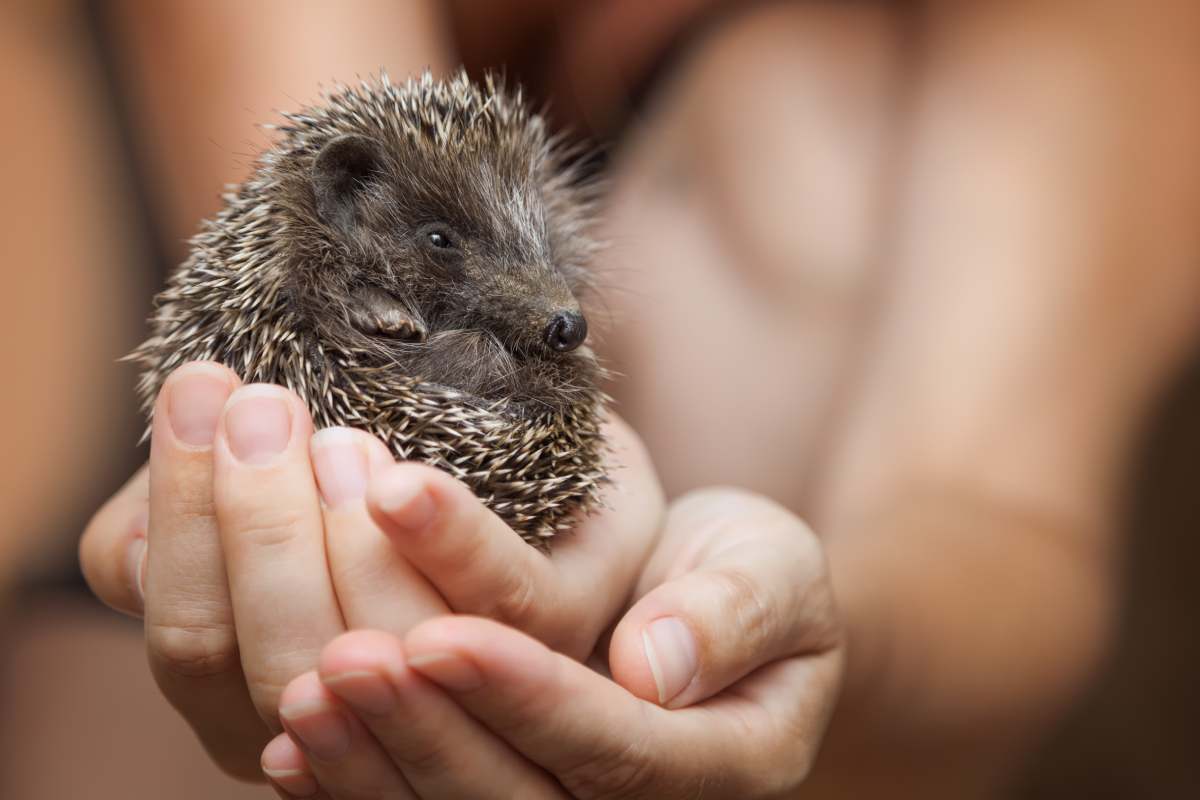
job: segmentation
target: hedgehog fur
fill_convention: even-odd
[[[603,477],[601,369],[588,346],[581,302],[589,297],[589,261],[596,247],[589,235],[594,190],[576,174],[574,153],[546,133],[543,118],[527,109],[520,95],[490,77],[479,86],[460,73],[443,82],[426,74],[398,85],[381,76],[325,94],[324,103],[283,117],[277,143],[261,154],[251,177],[225,197],[226,205],[191,241],[191,254],[155,301],[150,337],[129,357],[144,367],[138,388],[147,416],[168,373],[187,361],[214,360],[230,367],[245,381],[286,385],[305,401],[318,428],[343,424],[369,431],[387,444],[397,458],[430,463],[463,481],[525,540],[541,547],[596,504]]]

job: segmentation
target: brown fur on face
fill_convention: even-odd
[[[597,366],[588,347],[560,352],[546,344],[547,331],[557,314],[584,316],[581,306],[593,245],[586,231],[589,198],[537,118],[491,83],[482,93],[461,77],[449,85],[454,98],[437,98],[437,84],[427,79],[416,86],[417,100],[408,114],[337,114],[342,103],[363,104],[358,92],[335,97],[324,125],[311,126],[312,115],[297,115],[283,129],[289,139],[270,167],[277,173],[279,202],[290,218],[282,251],[292,254],[286,267],[288,296],[306,323],[332,344],[367,354],[379,365],[389,365],[409,375],[488,399],[556,406],[596,381]],[[355,309],[363,305],[364,291],[379,302],[392,301],[388,313],[408,320],[399,336],[356,323]]]
[[[280,143],[263,153],[253,174],[192,242],[192,253],[156,300],[152,336],[131,355],[146,368],[138,388],[148,415],[166,375],[186,361],[208,359],[229,365],[243,380],[284,384],[305,399],[317,427],[351,424],[383,439],[398,458],[420,460],[444,469],[462,480],[526,540],[542,544],[596,502],[603,479],[599,368],[588,347],[582,309],[593,245],[587,234],[590,192],[577,181],[565,154],[516,95],[491,82],[476,87],[462,74],[442,83],[426,75],[399,87],[382,79],[330,95],[324,105],[286,116]]]

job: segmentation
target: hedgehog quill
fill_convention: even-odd
[[[571,152],[548,134],[543,120],[494,78],[476,86],[462,72],[444,82],[426,75],[397,85],[384,76],[327,94],[324,104],[283,116],[278,142],[261,154],[253,173],[191,242],[192,252],[156,300],[149,338],[130,357],[144,367],[138,390],[148,416],[166,375],[184,362],[206,358],[226,364],[245,381],[279,383],[297,392],[310,408],[317,428],[348,424],[381,437],[398,458],[423,461],[460,478],[525,540],[541,548],[596,504],[603,477],[601,368],[586,342],[589,265],[596,247],[590,235],[593,190],[577,174]]]

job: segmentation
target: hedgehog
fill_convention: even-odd
[[[186,361],[211,360],[225,364],[246,381],[288,386],[307,403],[317,427],[344,425],[366,430],[383,440],[398,459],[422,461],[458,478],[526,541],[542,549],[597,504],[604,476],[602,367],[586,341],[589,329],[583,303],[590,298],[595,183],[583,177],[578,150],[549,134],[545,120],[494,75],[475,84],[461,71],[444,81],[427,73],[398,85],[382,73],[354,87],[337,86],[317,105],[281,116],[276,143],[261,153],[249,178],[224,196],[225,206],[191,241],[191,253],[155,299],[150,337],[129,356],[143,368],[137,388],[148,419],[166,375]]]

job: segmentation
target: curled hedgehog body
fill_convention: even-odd
[[[587,323],[580,304],[588,287],[590,189],[576,177],[567,153],[515,94],[489,79],[479,87],[460,73],[446,82],[426,75],[399,86],[382,77],[328,94],[325,104],[284,116],[278,143],[262,153],[254,171],[192,241],[192,252],[156,300],[151,335],[130,357],[144,367],[138,389],[147,415],[168,373],[187,361],[205,359],[225,363],[245,381],[284,384],[306,401],[317,427],[348,424],[380,437],[398,458],[423,461],[457,476],[529,543],[542,546],[595,504],[603,479],[600,368],[586,343]]]

